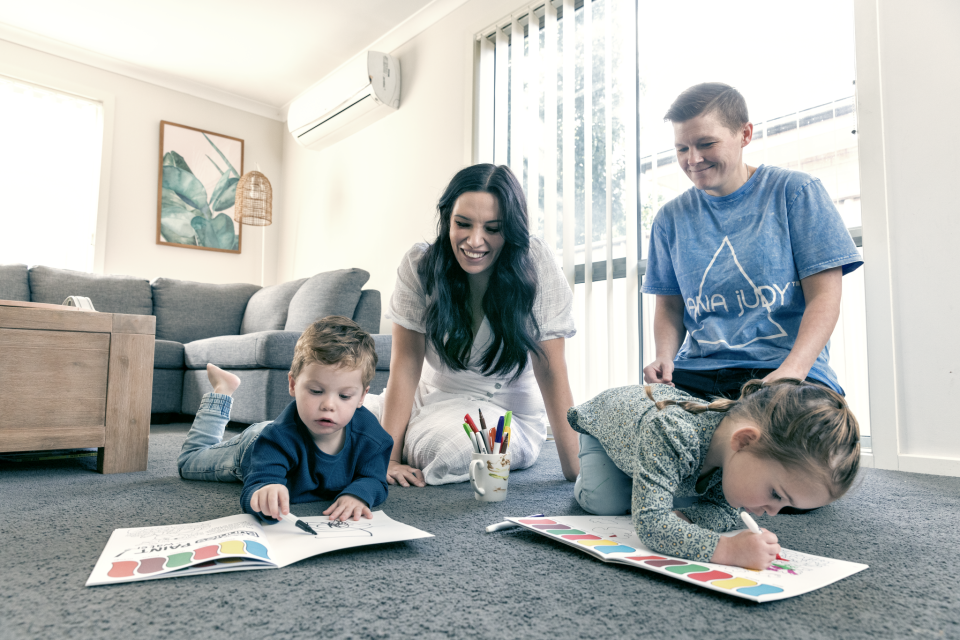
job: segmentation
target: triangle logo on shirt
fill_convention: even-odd
[[[777,289],[767,285],[757,286],[742,267],[728,236],[725,236],[704,273],[696,299],[685,299],[686,311],[699,324],[699,328],[691,331],[691,337],[702,347],[709,345],[732,349],[742,348],[759,340],[771,340],[789,335],[781,325],[773,320],[770,310],[778,297]],[[714,315],[715,321],[705,322],[700,319],[706,313],[723,314],[723,318]],[[711,349],[704,349],[707,354]]]

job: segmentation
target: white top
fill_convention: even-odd
[[[423,470],[428,483],[433,484],[466,480],[466,465],[469,460],[469,442],[460,424],[468,411],[477,422],[477,408],[482,407],[487,426],[495,427],[498,419],[507,409],[513,412],[510,448],[513,470],[533,464],[546,437],[546,414],[529,355],[525,369],[516,381],[510,382],[511,374],[484,376],[481,372],[482,356],[493,340],[490,323],[484,318],[476,336],[467,369],[455,372],[444,365],[430,341],[426,341],[425,360],[404,445],[404,459]],[[536,272],[537,292],[532,311],[540,330],[538,341],[572,337],[576,333],[573,317],[573,295],[557,263],[544,242],[538,238],[531,238],[530,255]],[[425,324],[427,300],[417,272],[418,265],[429,245],[419,242],[406,253],[399,267],[396,287],[384,317],[409,330],[426,334]],[[380,398],[371,398],[371,404],[365,403],[379,418]],[[457,457],[457,460],[434,460],[438,457]]]

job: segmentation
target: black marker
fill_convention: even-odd
[[[305,532],[314,535],[318,535],[316,531],[307,523],[291,513],[285,515],[281,515],[276,519],[281,520],[292,520],[295,526]]]

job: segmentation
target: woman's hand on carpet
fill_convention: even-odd
[[[269,484],[257,490],[252,496],[250,502],[251,509],[264,515],[272,518],[279,519],[279,515],[289,513],[289,493],[287,487],[281,484]]]
[[[412,467],[393,460],[391,460],[388,466],[387,475],[387,482],[392,485],[398,484],[406,488],[412,484],[419,487],[425,486],[422,471]]]

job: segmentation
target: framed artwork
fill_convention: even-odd
[[[157,244],[213,251],[240,253],[242,226],[233,220],[236,187],[243,170],[243,140],[161,120],[157,224]]]

